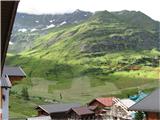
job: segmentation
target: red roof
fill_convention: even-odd
[[[98,98],[94,99],[91,103],[94,101],[97,101],[102,104],[106,107],[111,107],[114,103],[113,99],[115,98],[113,97],[109,97],[107,98]]]

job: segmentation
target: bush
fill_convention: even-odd
[[[23,100],[29,100],[28,88],[24,87],[21,92],[21,96],[25,99]]]
[[[141,112],[140,111],[136,112],[135,116],[135,120],[143,120],[144,116],[145,115]]]

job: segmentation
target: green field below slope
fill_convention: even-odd
[[[139,53],[129,51],[125,53],[125,52],[116,53],[108,54],[102,56],[98,56],[93,58],[87,57],[83,57],[80,59],[71,59],[71,61],[66,61],[62,59],[58,59],[61,61],[55,62],[58,58],[50,57],[52,58],[47,57],[47,60],[43,59],[36,59],[39,55],[36,56],[20,55],[15,56],[10,54],[9,53],[7,62],[12,66],[12,61],[14,61],[13,65],[18,65],[22,66],[27,75],[27,78],[20,82],[14,85],[11,90],[11,97],[17,96],[21,96],[21,92],[23,88],[28,88],[28,93],[31,98],[37,98],[36,100],[32,99],[25,103],[27,108],[23,112],[19,109],[23,109],[23,105],[16,107],[17,101],[17,97],[10,100],[10,109],[12,117],[17,117],[31,116],[36,115],[35,106],[41,104],[58,101],[59,102],[76,102],[84,104],[97,97],[116,96],[121,98],[125,98],[136,93],[139,90],[148,90],[150,91],[159,86],[159,73],[160,69],[158,66],[152,67],[153,62],[146,61],[136,63],[134,60],[141,59],[145,56],[152,59],[160,53],[152,49],[152,51]],[[131,70],[125,69],[133,64],[140,67],[138,70]],[[24,103],[23,98],[20,98],[18,103]],[[127,62],[122,67],[121,62]],[[108,59],[111,62],[106,63]],[[127,56],[128,59],[124,61]],[[47,69],[49,72],[46,74]],[[51,69],[52,67],[56,69]]]

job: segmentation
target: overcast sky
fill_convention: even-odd
[[[146,14],[156,20],[160,21],[160,0],[20,0],[19,6],[18,8],[18,12],[23,12],[27,13],[40,14],[49,13],[53,14],[60,13],[72,12],[77,9],[94,12],[96,11],[105,10],[112,11],[129,10],[133,10],[140,11]]]

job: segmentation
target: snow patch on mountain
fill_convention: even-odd
[[[61,23],[60,22],[60,26],[66,24],[68,22],[64,21]]]
[[[48,22],[52,23],[54,21],[51,20]]]
[[[49,22],[51,23],[55,21],[55,19],[51,20]]]
[[[44,30],[55,27],[55,25],[53,24],[49,24],[51,25],[45,26],[47,27],[40,30]]]
[[[38,29],[34,28],[29,31],[33,32],[37,30]]]
[[[50,28],[52,28],[56,26],[53,24],[51,24],[46,27],[47,29]]]
[[[23,28],[22,29],[18,29],[18,32],[27,32],[27,29]]]

